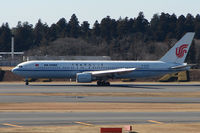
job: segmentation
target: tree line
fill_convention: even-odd
[[[88,21],[84,21],[80,24],[79,20],[75,14],[73,14],[68,22],[65,18],[62,18],[55,23],[50,26],[43,22],[39,19],[35,26],[26,22],[18,22],[17,26],[13,28],[10,28],[8,23],[3,23],[0,29],[0,51],[10,51],[11,36],[14,35],[15,37],[15,51],[27,51],[32,48],[49,46],[53,42],[61,38],[67,38],[80,39],[85,41],[88,43],[82,43],[85,45],[90,44],[91,47],[102,49],[103,55],[113,56],[114,58],[131,59],[141,59],[142,57],[141,53],[145,54],[148,50],[148,53],[153,54],[157,57],[157,53],[156,45],[160,44],[157,42],[165,42],[166,44],[163,49],[170,48],[171,42],[174,39],[179,39],[187,32],[196,32],[195,38],[200,40],[200,15],[198,14],[194,16],[190,14],[177,16],[174,14],[171,15],[167,13],[155,14],[149,22],[144,16],[143,12],[140,12],[137,17],[133,18],[124,17],[126,18],[113,19],[109,16],[105,17],[99,22],[97,21],[91,26]],[[195,52],[195,57],[190,56],[193,62],[197,61],[197,57]],[[75,55],[79,55],[81,54],[76,52]],[[71,54],[75,54],[73,52],[69,51]],[[67,52],[64,54],[69,55]],[[73,45],[77,47],[75,43]],[[91,52],[85,52],[89,54]],[[59,53],[55,54],[59,56]],[[121,55],[119,58],[119,53]],[[89,48],[86,50],[90,50]]]

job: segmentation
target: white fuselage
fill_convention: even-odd
[[[110,70],[124,68],[136,68],[136,70],[132,72],[125,74],[116,74],[115,73],[114,78],[132,78],[130,79],[149,77],[161,76],[168,73],[172,73],[185,70],[190,68],[175,69],[177,70],[171,69],[171,67],[182,65],[182,64],[171,63],[167,63],[162,61],[29,61],[20,64],[13,69],[12,71],[16,74],[26,78],[76,78],[76,74],[78,73],[94,71]]]

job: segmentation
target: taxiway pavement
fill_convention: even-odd
[[[52,84],[54,83],[48,84],[43,84],[45,83],[38,84],[32,83],[31,82],[29,86],[27,86],[23,84],[17,84],[13,83],[5,84],[1,83],[0,86],[0,93],[43,93],[41,92],[50,93],[55,93],[59,92],[66,93],[85,93],[112,92],[122,92],[126,93],[131,92],[195,92],[200,91],[200,83],[198,84],[161,84],[157,83],[153,84],[127,84],[126,83],[122,84],[113,84],[110,86],[98,86],[95,84]]]
[[[65,112],[61,113],[51,112],[3,112],[5,113],[0,113],[0,127],[8,127],[13,126],[17,127],[30,126],[45,126],[49,125],[53,126],[70,125],[84,125],[89,126],[96,125],[117,124],[132,124],[153,123],[157,124],[164,123],[183,123],[200,122],[200,112]]]
[[[86,85],[84,84],[43,84],[31,84],[30,86],[26,86],[23,84],[6,84],[0,83],[0,103],[4,104],[11,103],[24,103],[35,102],[39,103],[46,102],[98,102],[107,103],[105,102],[118,103],[173,103],[175,104],[180,103],[187,103],[187,104],[200,102],[200,97],[139,97],[113,96],[82,96],[81,93],[125,93],[142,92],[146,93],[151,92],[175,93],[184,92],[200,92],[200,84],[187,84],[183,85],[179,84],[117,84],[107,87],[100,87],[93,84]],[[19,126],[24,126],[59,125],[89,124],[122,124],[145,123],[166,123],[189,122],[200,122],[200,112],[134,112],[70,112],[18,112],[10,110],[10,112],[0,112],[0,127]],[[73,96],[32,96],[20,95],[20,93],[59,93],[76,93],[81,95]]]
[[[67,84],[63,85],[55,84],[33,84],[29,86],[22,84],[0,84],[0,102],[3,103],[16,103],[39,102],[95,102],[128,103],[200,103],[200,97],[163,97],[161,96],[157,97],[147,96],[143,97],[143,96],[138,97],[130,96],[93,96],[82,96],[83,93],[133,93],[135,92],[155,93],[159,92],[168,93],[199,92],[200,90],[200,84],[186,84],[182,85],[178,84],[140,84],[134,85],[128,84],[117,84],[107,87],[100,87],[93,84],[89,85],[82,84],[74,85]],[[68,96],[56,96],[52,95],[34,96],[34,93],[50,94],[57,93],[65,93],[69,94]],[[27,95],[19,95],[22,93],[29,93],[33,94],[32,96]],[[70,93],[76,93],[76,96],[69,96]],[[6,94],[2,96],[1,94]]]

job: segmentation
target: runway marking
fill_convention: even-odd
[[[20,128],[24,126],[22,126],[16,125],[7,123],[3,123],[2,125],[14,127],[19,127]]]
[[[93,124],[86,123],[78,121],[76,122],[73,123],[84,125],[87,126],[92,126]]]
[[[156,121],[152,120],[148,120],[148,122],[159,124],[163,124],[163,122]]]

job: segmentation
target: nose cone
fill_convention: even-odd
[[[22,76],[23,76],[23,71],[22,73],[21,68],[17,67],[16,67],[11,70],[13,74],[14,73],[15,75]]]
[[[14,73],[16,73],[17,69],[18,68],[13,68],[11,71]]]

